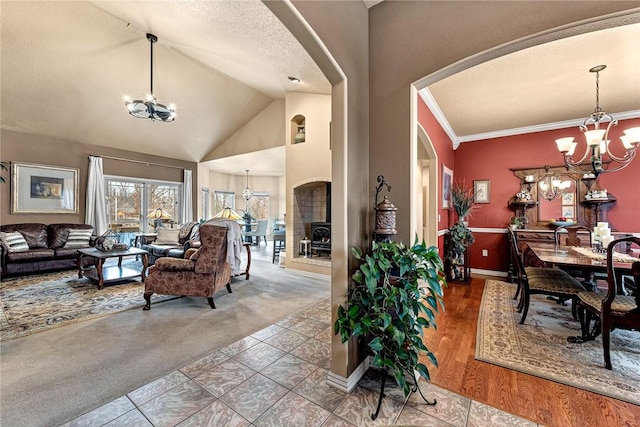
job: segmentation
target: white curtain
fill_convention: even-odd
[[[89,168],[86,199],[85,222],[93,226],[97,235],[101,235],[108,230],[107,205],[105,191],[105,183],[103,169],[102,158],[99,157],[89,156]]]
[[[181,216],[183,223],[187,223],[193,220],[192,195],[192,171],[184,169],[184,173],[183,194],[183,200]]]

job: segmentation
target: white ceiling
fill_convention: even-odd
[[[1,1],[1,126],[7,129],[193,161],[197,162],[273,101],[289,91],[330,94],[330,85],[304,49],[260,0],[170,1],[51,1],[37,2]],[[588,68],[603,63],[609,66],[600,76],[601,106],[611,113],[640,110],[640,23],[550,43],[493,60],[434,84],[428,88],[447,120],[453,140],[470,139],[485,133],[586,117],[595,107],[595,80]],[[161,102],[177,104],[178,116],[174,123],[153,122],[129,117],[123,103],[123,96],[141,97],[149,91],[149,45],[144,33],[153,32],[160,40],[154,47],[154,93]],[[224,169],[223,161],[207,162],[206,167],[241,176],[249,168],[252,175],[274,175],[284,171],[284,147],[233,159],[233,170]],[[297,86],[286,77],[294,75],[303,81]],[[379,0],[363,0],[367,7],[374,7]]]
[[[608,67],[600,73],[600,107],[617,118],[640,117],[640,24],[636,23],[570,37],[519,51],[473,67],[429,86],[428,90],[442,112],[451,129],[453,138],[463,142],[481,139],[498,135],[517,134],[546,127],[566,127],[566,121],[583,120],[596,108],[596,75],[588,71],[594,66],[604,64]]]

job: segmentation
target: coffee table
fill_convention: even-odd
[[[148,251],[138,248],[130,248],[123,250],[101,251],[95,248],[83,248],[77,250],[77,255],[78,277],[81,278],[85,277],[98,282],[99,289],[102,289],[105,283],[119,281],[131,278],[140,277],[143,283],[148,265]],[[127,267],[122,267],[122,258],[125,256],[141,256],[143,264],[142,271]],[[95,263],[95,267],[84,269],[82,259],[86,256],[94,259]],[[104,262],[110,258],[118,258],[118,262],[117,266],[112,266],[104,267]]]

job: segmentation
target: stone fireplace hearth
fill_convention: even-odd
[[[313,229],[317,228],[317,224],[324,225],[320,239],[324,245],[318,246],[317,242],[311,244],[311,258],[317,258],[320,254],[325,261],[330,259],[331,252],[330,247],[331,236],[330,236],[331,204],[331,182],[324,180],[312,180],[304,183],[294,188],[293,203],[293,242],[295,249],[293,256],[295,258],[302,258],[298,247],[300,241],[306,238],[312,241],[313,237]],[[316,224],[313,228],[311,224]]]

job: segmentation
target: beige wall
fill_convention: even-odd
[[[230,137],[205,156],[202,161],[218,159],[240,154],[248,153],[281,146],[284,145],[285,137],[285,129],[282,118],[285,113],[284,100],[275,100],[262,111],[243,126]]]
[[[63,222],[76,223],[85,223],[85,211],[86,189],[88,174],[88,158],[89,154],[116,157],[175,166],[192,170],[193,187],[192,198],[196,201],[200,190],[195,184],[198,180],[198,171],[196,163],[148,155],[101,146],[77,143],[48,137],[17,132],[1,129],[0,158],[4,161],[17,161],[55,166],[79,168],[78,186],[79,214],[55,214],[51,215],[33,214],[11,214],[9,183],[0,185],[0,224],[32,222],[53,223]],[[103,159],[103,167],[105,175],[112,175],[182,182],[184,170],[180,169]],[[197,214],[194,201],[194,215]]]
[[[287,2],[265,2],[266,6],[281,20],[306,49],[331,83],[332,157],[331,173],[332,179],[332,288],[331,292],[333,319],[338,305],[344,303],[348,287],[350,273],[354,270],[355,262],[349,251],[350,246],[366,246],[368,237],[367,217],[369,208],[368,151],[369,129],[369,55],[368,12],[363,2],[356,1],[334,2],[292,1],[296,11],[292,11]],[[342,345],[335,335],[332,347],[332,372],[346,378],[358,365],[357,345]],[[305,22],[300,21],[298,13],[302,15]]]
[[[329,147],[330,143],[331,97],[327,95],[310,94],[291,92],[286,94],[285,103],[285,115],[284,119],[286,132],[286,176],[287,230],[288,228],[286,248],[297,248],[298,243],[295,238],[293,223],[293,215],[295,211],[292,205],[294,201],[294,188],[305,183],[319,181],[331,181],[331,151]],[[305,116],[305,142],[296,144],[292,140],[291,122],[294,117],[300,115]],[[291,263],[295,250],[288,250],[286,254],[286,261],[287,268],[329,274],[329,268],[300,263]]]
[[[511,44],[510,48],[500,50],[502,54],[525,47],[523,43],[517,44],[513,41],[556,28],[622,10],[627,10],[639,6],[639,2],[576,1],[572,2],[541,1],[529,2],[477,2],[473,1],[445,2],[428,1],[408,2],[385,1],[370,9],[370,135],[370,181],[382,173],[393,188],[392,199],[398,209],[397,226],[399,238],[409,242],[411,235],[410,224],[412,164],[410,144],[416,144],[415,135],[411,136],[415,121],[411,108],[411,87],[414,82],[448,67],[457,62],[504,44]],[[487,59],[477,57],[441,73],[442,77]]]

